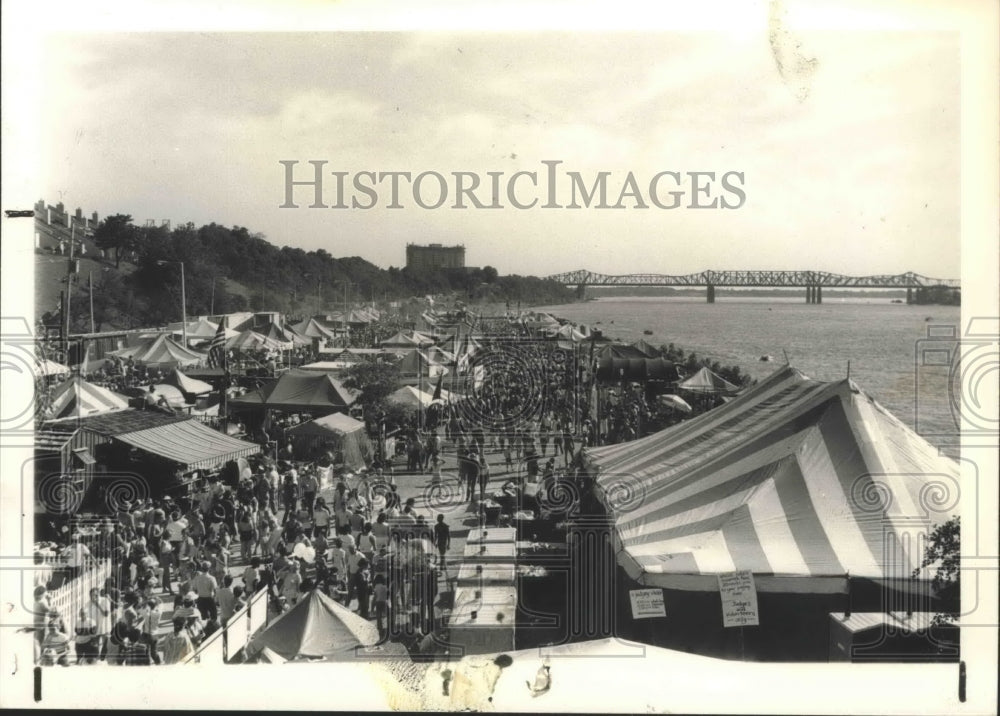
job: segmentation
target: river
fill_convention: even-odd
[[[960,307],[894,304],[887,299],[859,298],[827,298],[823,304],[806,304],[802,296],[719,298],[711,305],[702,297],[606,297],[579,303],[536,308],[603,331],[605,335],[630,342],[642,338],[654,345],[673,343],[684,350],[728,365],[735,364],[755,378],[762,378],[783,365],[786,355],[790,364],[812,378],[827,381],[844,379],[848,374],[862,389],[933,444],[942,448],[956,443],[957,425],[949,395],[950,369],[948,358],[957,343],[946,337],[958,335]],[[760,362],[760,356],[772,355],[772,362]]]

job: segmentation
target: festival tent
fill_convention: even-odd
[[[558,328],[554,327],[546,330],[547,334],[551,337],[568,341],[575,343],[579,343],[587,338],[587,334],[572,324],[567,324]]]
[[[69,374],[71,372],[70,368],[50,360],[42,358],[37,361],[39,369],[39,373],[47,377],[55,377]]]
[[[415,331],[399,331],[394,335],[380,342],[380,345],[384,348],[420,348],[432,346],[435,341],[431,338]]]
[[[284,348],[289,349],[299,345],[309,345],[311,340],[303,336],[298,335],[294,330],[284,328],[274,323],[270,323],[265,329],[257,331],[266,337],[283,344]]]
[[[392,403],[415,410],[424,409],[430,406],[434,400],[433,393],[422,391],[412,386],[404,386],[388,396],[387,400]],[[452,393],[446,390],[442,389],[441,394],[441,399],[447,402],[454,397]]]
[[[679,379],[680,375],[675,364],[663,358],[650,359],[646,358],[613,358],[608,355],[599,359],[596,372],[596,378],[601,382],[658,380],[671,382]]]
[[[196,365],[204,360],[205,355],[192,350],[173,340],[164,333],[155,337],[145,339],[132,346],[110,352],[109,355],[121,357],[126,359],[132,357],[136,362],[151,367],[171,367]]]
[[[167,384],[157,384],[152,387],[154,387],[153,394],[158,398],[162,397],[170,408],[175,408],[187,406],[187,400],[183,392],[173,385]]]
[[[203,317],[187,323],[187,337],[189,340],[194,339],[212,339],[215,335],[218,329],[218,323],[215,323]],[[172,335],[179,336],[183,334],[183,322],[175,322],[167,325]],[[227,328],[227,337],[230,335],[238,335],[237,331]]]
[[[718,591],[717,576],[742,569],[754,573],[758,592],[829,594],[848,592],[853,583],[907,590],[926,590],[910,577],[923,555],[917,547],[936,522],[943,522],[955,508],[954,500],[928,501],[925,494],[935,486],[957,496],[959,467],[848,380],[819,383],[787,365],[732,401],[685,422],[639,440],[584,450],[598,493],[613,514],[618,560],[630,578],[647,586],[681,590]],[[615,512],[614,501],[625,492],[643,499]]]
[[[175,368],[168,378],[167,383],[181,390],[184,394],[192,396],[202,396],[210,393],[214,390],[211,384],[187,376],[179,370]]]
[[[643,359],[650,358],[644,352],[637,348],[632,346],[620,344],[609,344],[599,348],[595,351],[598,358],[603,358],[607,357],[615,359]]]
[[[639,339],[631,344],[631,346],[641,352],[645,357],[652,358],[656,358],[661,357],[662,354],[660,349],[654,346],[643,339]]]
[[[707,394],[732,394],[738,392],[739,387],[729,382],[706,367],[702,367],[696,373],[679,383],[677,387],[694,393]]]
[[[318,590],[313,590],[302,597],[296,605],[278,617],[250,641],[246,648],[248,656],[253,659],[266,647],[290,662],[299,659],[321,659],[327,661],[355,661],[368,655],[405,656],[405,649],[397,644],[388,642],[375,649],[380,640],[375,623],[362,618]]]
[[[335,336],[334,332],[327,328],[319,321],[315,318],[309,318],[292,326],[295,332],[301,336],[310,339],[318,338],[324,340],[333,340]]]
[[[255,349],[262,350],[270,349],[273,350],[284,350],[288,348],[289,344],[266,336],[253,330],[247,330],[226,341],[226,349],[245,350]]]
[[[298,369],[293,369],[284,373],[275,381],[257,390],[229,401],[229,407],[233,409],[259,407],[281,410],[298,410],[312,412],[328,412],[342,411],[353,405],[357,398],[358,391],[347,388],[339,381],[325,373]]]
[[[297,425],[288,431],[291,436],[307,446],[326,446],[330,444],[343,455],[343,462],[349,469],[356,470],[367,465],[366,459],[371,453],[371,447],[365,431],[365,424],[343,413],[334,413]]]
[[[421,375],[435,377],[449,371],[441,363],[431,359],[423,352],[417,350],[413,350],[403,356],[397,365],[400,372],[405,375]]]
[[[128,399],[107,389],[88,382],[79,376],[73,376],[57,386],[52,395],[48,412],[48,419],[54,420],[69,418],[79,418],[90,415],[121,410],[128,407]]]

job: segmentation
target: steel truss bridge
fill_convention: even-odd
[[[960,279],[946,279],[930,278],[911,272],[895,275],[850,276],[818,271],[777,271],[773,270],[723,271],[708,270],[698,273],[683,275],[649,274],[609,275],[583,270],[578,270],[546,277],[565,285],[580,286],[678,286],[705,287],[769,287],[836,288],[924,288],[935,287],[960,288]]]

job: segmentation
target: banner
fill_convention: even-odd
[[[723,627],[738,627],[759,625],[756,589],[752,571],[739,571],[717,575],[722,605],[723,621]]]
[[[642,589],[629,591],[633,619],[639,619],[666,616],[663,589]]]

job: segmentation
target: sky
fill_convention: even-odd
[[[582,268],[605,273],[691,273],[709,269],[807,269],[859,275],[912,272],[942,279],[960,276],[960,77],[958,36],[948,32],[786,32],[773,25],[771,33],[581,32],[65,33],[47,36],[41,65],[39,198],[100,214],[128,213],[141,223],[148,219],[244,226],[274,243],[368,259],[381,267],[402,266],[407,243],[465,244],[468,265],[496,267],[502,273],[545,275]],[[389,183],[381,183],[373,208],[311,208],[313,189],[295,188],[296,208],[279,208],[286,198],[283,161],[297,161],[295,180],[312,179],[311,161],[324,161],[324,203],[337,204],[333,171],[347,172],[346,203],[371,201],[351,188],[357,172],[436,172],[447,178],[448,201],[438,209],[420,208],[407,181],[400,183],[400,208],[390,208]],[[627,196],[622,209],[545,209],[545,161],[559,161],[557,203],[570,204],[568,172],[577,172],[588,187],[605,171],[611,205],[631,172],[648,209]],[[454,209],[454,172],[473,172],[483,180],[477,195],[490,204],[489,172],[503,172],[500,187],[517,171],[538,172],[539,190],[522,176],[514,197],[540,198],[536,208]],[[691,208],[690,172],[715,172],[709,195],[739,208]],[[658,208],[648,198],[651,178],[665,171],[680,173],[680,188],[666,175],[658,191],[684,190],[681,206]],[[742,202],[719,183],[728,172],[741,173]],[[420,188],[424,203],[432,205],[440,192],[432,175]]]

